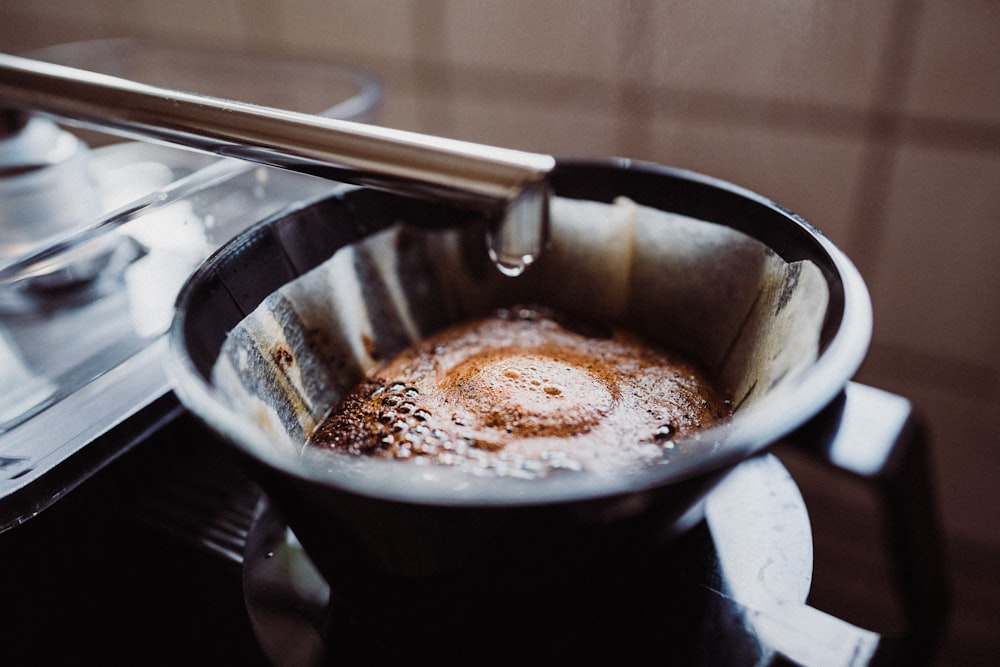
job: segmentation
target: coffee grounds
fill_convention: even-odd
[[[400,353],[349,392],[313,434],[309,445],[355,454],[414,461],[419,464],[462,466],[474,471],[528,478],[546,475],[556,470],[611,469],[658,459],[680,439],[730,416],[729,400],[695,364],[651,346],[627,331],[572,320],[540,307],[515,307],[496,311],[492,316],[455,325]]]

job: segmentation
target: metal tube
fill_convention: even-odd
[[[541,250],[547,226],[548,174],[556,164],[553,157],[276,109],[161,88],[106,75],[0,53],[0,106],[52,115],[76,125],[107,131],[123,136],[170,143],[223,156],[243,159],[339,181],[371,186],[485,211],[496,216],[499,229],[493,236],[491,251],[499,265],[530,262]]]

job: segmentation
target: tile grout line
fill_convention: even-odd
[[[456,126],[454,103],[456,99],[454,68],[441,50],[447,41],[445,23],[448,8],[444,0],[425,0],[419,5],[420,10],[413,9],[410,13],[410,20],[417,57],[411,62],[402,64],[412,70],[415,90],[434,92],[434,100],[428,100],[423,96],[418,96],[417,112],[419,116],[418,123],[424,127],[431,127],[436,134],[450,136],[454,134]]]
[[[902,137],[902,101],[910,71],[924,3],[907,0],[896,0],[887,41],[883,50],[880,72],[876,82],[876,92],[865,122],[864,135],[865,145],[862,166],[857,175],[859,180],[853,213],[850,218],[848,247],[852,248],[853,258],[869,285],[873,285],[878,276],[879,262],[887,233],[888,194]]]
[[[622,79],[616,84],[620,91],[618,111],[636,112],[628,101],[640,101],[645,115],[653,108],[682,119],[689,108],[722,110],[713,117],[715,121],[744,126],[792,128],[807,132],[883,138],[888,131],[894,141],[991,153],[1000,152],[1000,124],[909,115],[904,112],[876,108],[868,111],[837,107],[827,104],[802,104],[758,97],[698,92],[673,88],[644,86],[625,74],[648,70],[648,60],[641,53],[648,50],[649,35],[644,18],[648,12],[648,0],[630,0],[629,5],[635,9],[626,25],[636,25],[636,46],[623,46],[619,60]],[[516,98],[542,102],[558,107],[577,99],[588,100],[609,83],[595,79],[558,77],[534,72],[505,72],[448,63],[442,54],[429,49],[418,55],[418,63],[391,57],[379,61],[383,67],[414,72],[419,82],[446,99],[467,93],[479,97],[493,94],[494,90],[513,91]],[[412,14],[412,25],[418,44],[440,42],[439,18],[448,10],[440,0],[430,0],[422,5],[424,17]],[[301,53],[278,44],[260,44],[252,40],[244,46],[248,51],[260,52],[262,48],[295,55]],[[241,13],[241,22],[249,24],[248,11],[262,0],[253,0]],[[105,16],[99,23],[107,30],[120,24]],[[883,94],[881,103],[896,101],[899,93]],[[902,15],[908,16],[911,5],[904,1]],[[36,12],[12,12],[26,19]],[[512,77],[524,84],[512,88],[509,84]],[[207,40],[190,34],[191,44]],[[508,92],[496,95],[497,99],[512,97]],[[281,19],[280,12],[270,11],[277,21]],[[136,36],[147,37],[151,34],[140,30]],[[727,113],[725,109],[739,109],[739,113]],[[893,80],[883,74],[882,80]]]
[[[615,145],[619,146],[619,157],[630,157],[643,154],[652,140],[652,120],[655,107],[655,100],[647,87],[632,84],[628,82],[648,80],[652,65],[650,57],[652,46],[652,36],[649,29],[652,11],[648,0],[629,0],[625,5],[624,17],[618,28],[623,32],[619,36],[620,50],[618,56],[618,66],[615,96]]]

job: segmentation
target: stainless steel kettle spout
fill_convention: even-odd
[[[488,244],[494,263],[507,275],[517,275],[542,252],[547,236],[549,187],[546,179],[556,163],[553,157],[288,111],[166,89],[101,74],[0,53],[0,107],[54,116],[70,123],[123,136],[173,144],[227,157],[233,157],[349,183],[366,185],[482,211],[493,222]]]

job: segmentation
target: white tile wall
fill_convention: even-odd
[[[160,2],[156,0],[135,0],[141,10],[134,16],[143,20],[147,30],[154,30],[158,34],[173,36],[177,39],[215,42],[221,45],[242,46],[247,31],[239,0],[214,0],[210,2],[200,2],[196,0],[171,0],[171,2]]]
[[[889,190],[889,205],[881,260],[872,289],[877,318],[877,340],[972,365],[985,365],[1000,373],[1000,243],[996,242],[1000,223],[1000,155],[906,146],[900,150]]]
[[[182,35],[188,32],[186,28],[179,31],[175,29],[167,30],[156,23],[148,10],[148,3],[143,0],[89,0],[75,3],[70,0],[66,4],[80,5],[89,8],[100,21],[105,30],[112,36],[155,35],[172,35],[178,33]],[[46,10],[47,16],[56,13],[50,10]],[[45,7],[45,3],[41,2],[38,6]]]
[[[838,139],[819,134],[746,125],[739,125],[681,120],[669,117],[656,117],[653,122],[648,149],[640,157],[662,163],[680,166],[716,176],[763,194],[802,216],[849,252],[848,239],[858,173],[864,156],[862,142],[857,139]]]
[[[863,107],[874,99],[879,76],[882,51],[890,24],[893,2],[856,2],[842,3],[769,0],[738,2],[711,0],[707,2],[652,2],[650,15],[651,69],[646,76],[651,83],[681,90],[708,91],[729,95],[759,97],[802,103],[822,103],[840,107]]]
[[[463,98],[455,104],[454,135],[459,138],[525,150],[575,157],[590,157],[609,156],[615,153],[619,118],[614,112],[559,106],[534,104],[520,100],[499,104],[491,101]]]
[[[63,16],[59,13],[41,15],[34,11],[34,6],[27,3],[8,2],[0,6],[0,48],[3,52],[18,53],[43,46],[85,39],[108,37],[109,35],[96,15],[90,20]]]
[[[1000,66],[1000,3],[990,0],[953,0],[924,3],[905,104],[908,111],[939,117],[996,123],[1000,106],[1000,78],[997,74]]]
[[[316,54],[404,60],[413,58],[417,52],[414,18],[420,11],[421,3],[417,0],[394,0],[390,2],[373,2],[366,0],[340,0],[334,3],[327,0],[287,0],[281,3],[273,39],[285,49]]]
[[[611,81],[616,77],[621,49],[620,32],[624,3],[613,0],[598,0],[580,3],[573,0],[547,0],[541,3],[534,0],[451,0],[446,6],[443,28],[446,42],[434,52],[448,61],[463,66],[505,71],[543,72],[550,75],[567,75]]]
[[[66,19],[71,19],[82,24],[95,23],[102,23],[106,12],[104,3],[83,2],[71,0],[46,0],[35,4],[30,13],[39,14]],[[6,8],[23,11],[28,3],[20,3],[15,0],[5,2]]]

